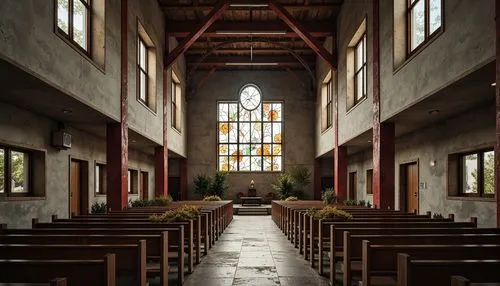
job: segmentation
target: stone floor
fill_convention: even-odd
[[[318,275],[298,253],[298,252],[286,238],[269,216],[236,216],[214,246],[209,252],[208,256],[203,258],[201,263],[195,267],[194,273],[186,277],[185,286],[197,286],[256,285],[260,286],[273,285],[328,285],[327,279]]]

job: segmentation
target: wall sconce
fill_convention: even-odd
[[[436,165],[436,160],[431,160],[430,163],[430,167],[435,167]]]

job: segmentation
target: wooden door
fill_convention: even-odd
[[[357,198],[357,172],[352,172],[350,173],[349,174],[349,199],[352,200],[356,200]]]
[[[71,160],[70,171],[70,214],[77,214],[75,215],[81,214],[81,205],[82,183],[82,162],[75,160]]]
[[[419,212],[419,192],[418,185],[419,187],[418,176],[418,166],[417,162],[410,163],[401,165],[400,170],[400,199],[401,209],[408,212]]]

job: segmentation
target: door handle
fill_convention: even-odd
[[[417,192],[415,192],[414,195],[414,197],[417,197]]]

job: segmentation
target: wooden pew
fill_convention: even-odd
[[[414,260],[407,254],[401,252],[398,256],[397,283],[398,286],[437,286],[450,285],[450,277],[454,275],[463,275],[481,283],[500,282],[500,260]]]
[[[314,268],[316,259],[314,254],[318,254],[318,260],[322,261],[322,251],[319,246],[324,244],[324,240],[329,241],[329,229],[330,225],[335,225],[342,221],[324,220],[316,220],[310,217],[309,243],[305,245],[305,247],[309,246],[310,265]],[[405,222],[412,223],[420,222],[437,223],[442,222],[440,223],[453,222],[449,219],[432,219],[427,216],[415,216],[403,217],[388,215],[375,215],[368,217],[361,216],[361,218],[355,214],[353,218],[346,222],[383,222],[390,223],[388,222],[400,223]]]
[[[0,259],[11,259],[34,260],[38,259],[53,260],[70,260],[74,259],[83,260],[93,260],[98,259],[109,253],[114,253],[116,256],[116,261],[115,268],[117,277],[133,277],[135,285],[146,286],[147,282],[146,269],[146,241],[142,240],[135,244],[92,245],[64,244],[45,245],[41,244],[0,244]]]
[[[101,286],[116,286],[115,275],[115,254],[107,254],[103,259],[95,260],[26,260],[0,259],[0,282],[5,283],[45,283],[56,277],[66,277],[68,285],[75,286],[86,286],[90,285]]]
[[[107,228],[118,229],[122,228],[126,229],[128,228],[132,229],[137,228],[147,228],[160,229],[158,230],[183,226],[184,228],[184,238],[187,243],[184,245],[187,249],[188,267],[188,273],[192,273],[194,268],[194,248],[195,246],[193,236],[194,231],[193,228],[193,221],[181,222],[157,223],[147,222],[149,223],[131,222],[108,222],[104,221],[98,222],[69,222],[47,223],[42,223],[38,222],[38,219],[33,219],[32,224],[33,228]]]
[[[146,254],[148,259],[152,259],[159,262],[155,264],[146,264],[147,273],[159,275],[161,284],[165,286],[168,281],[168,272],[173,269],[168,267],[168,261],[172,260],[178,265],[177,278],[181,284],[184,280],[184,230],[182,226],[178,228],[159,229],[141,229],[137,228],[129,229],[86,228],[65,229],[63,228],[50,229],[46,228],[32,229],[14,229],[0,228],[0,243],[22,243],[45,244],[62,244],[66,243],[77,244],[122,244],[136,243],[140,240],[146,240]],[[178,247],[171,249],[168,248],[173,245]]]
[[[350,235],[387,235],[432,234],[500,234],[500,228],[396,228],[352,228],[348,226],[340,227],[336,227],[332,224],[330,224],[330,241],[320,245],[320,254],[329,251],[330,253],[329,261],[330,267],[330,273],[335,274],[334,269],[338,258],[343,260],[344,238],[344,233],[348,231]],[[320,259],[318,266],[318,270],[322,276],[323,273],[323,259]],[[331,280],[334,281],[335,277],[331,275]]]
[[[406,253],[415,259],[424,260],[440,259],[449,260],[471,259],[478,260],[498,259],[500,256],[500,244],[492,245],[446,245],[442,244],[438,245],[429,244],[423,245],[374,245],[367,240],[364,240],[362,254],[362,286],[368,286],[385,284],[397,275],[397,257],[398,253]],[[397,283],[395,279],[393,284]]]
[[[462,276],[452,276],[451,279],[451,286],[500,286],[500,279],[499,282],[491,283],[475,283],[470,281],[469,279]]]
[[[344,276],[344,286],[350,285],[353,273],[361,273],[362,247],[362,240],[368,240],[373,244],[382,245],[405,245],[444,244],[448,245],[471,244],[499,244],[500,238],[500,234],[429,234],[407,235],[352,235],[348,232],[344,232],[343,270]]]
[[[66,278],[56,278],[51,280],[47,283],[15,283],[16,286],[67,286],[67,282]],[[0,286],[15,286],[11,283],[4,283],[0,282]]]
[[[52,216],[52,223],[72,223],[80,222],[85,223],[89,222],[118,223],[144,223],[146,224],[153,223],[149,221],[149,216],[137,217],[128,217],[127,215],[115,216],[117,215],[109,216],[91,216],[80,216],[75,218],[67,219],[59,219],[55,216]],[[201,227],[202,225],[201,216],[196,217],[198,218],[192,220],[193,222],[193,237],[194,247],[195,263],[199,265],[201,258]]]

